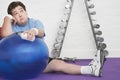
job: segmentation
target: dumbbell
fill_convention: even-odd
[[[104,40],[104,38],[102,37],[96,37],[96,40],[100,42],[103,42]]]
[[[61,56],[60,55],[60,50],[55,49],[54,48],[51,52],[53,58]]]
[[[56,42],[61,43],[63,40],[64,36],[60,35],[62,36],[57,36],[56,41]]]
[[[104,43],[98,43],[98,48],[99,50],[103,50],[108,46]]]
[[[89,1],[91,0],[86,0]]]
[[[110,53],[106,50],[102,50],[102,51],[105,55],[106,56],[110,55],[108,54]]]
[[[56,33],[59,35],[64,35],[65,33],[65,29],[63,29],[65,28],[61,29]]]
[[[94,4],[92,4],[87,7],[89,8],[94,8]]]
[[[62,44],[63,43],[57,42],[53,45],[53,47],[58,50],[61,48]]]
[[[94,11],[90,12],[91,15],[95,15],[96,13],[96,11]]]
[[[99,29],[100,27],[100,25],[99,24],[95,24],[94,23],[93,28]]]
[[[76,57],[70,58],[68,57],[64,57],[63,60],[66,61],[70,61],[75,62],[77,60]]]
[[[102,31],[95,31],[95,33],[94,31],[95,35],[102,35]]]

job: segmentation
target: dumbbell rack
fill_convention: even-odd
[[[67,30],[68,24],[70,18],[73,5],[74,0],[67,0],[66,2],[64,16],[60,23],[58,33],[57,31],[57,36],[55,40],[55,43],[53,44],[53,48],[51,52],[51,57],[55,58],[59,58],[61,51],[65,36]],[[93,20],[91,16],[95,15],[97,13],[94,11],[90,12],[92,11],[90,10],[94,8],[94,4],[88,4],[92,1],[88,0],[84,0],[85,2],[85,4],[88,15],[89,20],[93,34],[94,39],[95,41],[97,52],[100,52],[101,56],[103,56],[103,58],[101,62],[103,64],[105,60],[105,56],[109,55],[108,54],[108,52],[109,51],[105,50],[106,46],[106,44],[102,42],[104,42],[104,38],[100,36],[102,35],[102,31],[99,30],[100,26],[99,24],[93,24],[93,21],[97,21],[94,19]]]
[[[100,53],[103,58],[101,62],[103,65],[105,60],[105,56],[109,55],[108,54],[108,52],[109,51],[105,50],[107,46],[104,42],[104,38],[100,36],[102,35],[102,31],[99,30],[100,26],[99,24],[95,23],[96,20],[91,17],[95,15],[96,15],[96,11],[92,10],[95,6],[94,5],[91,0],[84,0],[87,12],[89,20],[91,27],[94,38],[97,50],[98,51],[100,51]],[[94,23],[96,24],[93,24]],[[96,55],[97,55],[97,54],[96,53]]]
[[[69,21],[71,14],[72,9],[74,0],[67,0],[65,6],[64,10],[65,8],[65,10],[63,18],[60,23],[58,33],[57,31],[57,36],[55,40],[55,43],[53,44],[53,48],[51,52],[52,57],[55,58],[59,57],[61,52],[62,47],[64,40],[67,29]]]

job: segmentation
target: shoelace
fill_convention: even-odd
[[[93,65],[97,65],[95,64],[100,62],[97,60],[97,59],[93,59],[89,64],[89,66]]]

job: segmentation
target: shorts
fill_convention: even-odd
[[[48,63],[50,63],[54,58],[49,57],[49,59]]]
[[[53,60],[55,59],[60,60],[64,60],[61,58],[53,58],[49,57],[48,63],[49,63]]]

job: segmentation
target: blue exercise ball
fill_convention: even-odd
[[[21,39],[19,35],[16,33],[13,34],[7,37],[2,39],[1,41],[0,39],[0,77],[7,78],[5,79],[18,80],[22,80],[37,77],[35,76],[41,75],[39,74],[43,72],[43,71],[47,65],[49,57],[48,55],[49,53],[48,48],[43,39],[38,38],[36,37],[35,41],[31,42],[31,41]]]

